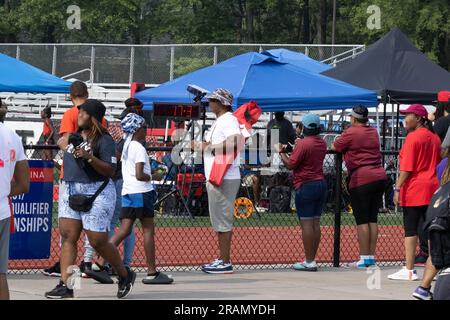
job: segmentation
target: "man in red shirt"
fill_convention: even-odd
[[[293,174],[294,178],[293,183],[296,190],[296,195],[295,200],[297,212],[302,229],[302,235],[305,251],[305,261],[294,264],[294,269],[300,271],[317,271],[317,266],[315,259],[320,242],[321,233],[320,228],[320,219],[327,197],[327,188],[323,172],[323,163],[327,150],[326,142],[319,136],[320,130],[320,118],[314,114],[308,114],[303,117],[302,122],[304,126],[303,133],[305,137],[297,142],[290,157],[285,154],[285,146],[279,147],[279,152],[282,160],[287,168],[293,170]]]

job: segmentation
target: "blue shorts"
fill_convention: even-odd
[[[132,220],[146,218],[154,218],[154,204],[156,200],[156,193],[154,190],[149,192],[132,194],[122,195],[122,207],[121,212],[120,219],[130,219]]]
[[[325,180],[315,181],[305,183],[300,186],[296,191],[295,201],[297,212],[299,219],[316,219],[321,217],[324,207],[326,203],[327,195],[327,188]]]

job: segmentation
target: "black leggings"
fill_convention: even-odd
[[[386,180],[379,180],[349,190],[350,195],[350,199],[355,219],[357,225],[360,225],[372,223],[377,223],[379,209],[382,203],[382,198],[385,188]]]
[[[405,237],[412,237],[417,236],[419,231],[420,221],[425,219],[425,216],[428,206],[418,206],[414,207],[403,207],[403,217],[404,223]],[[425,240],[428,241],[428,239]]]

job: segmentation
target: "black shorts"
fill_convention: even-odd
[[[425,216],[428,206],[417,206],[415,207],[403,207],[403,217],[404,223],[405,237],[409,237],[418,236],[419,229],[420,225],[421,217],[425,222]],[[425,240],[428,241],[428,239]]]
[[[387,180],[379,180],[349,190],[350,197],[350,201],[352,206],[353,212],[357,225],[360,225],[372,223],[377,223],[378,217],[378,213],[382,203],[382,197],[384,193]]]
[[[154,218],[154,204],[156,200],[156,191],[151,191],[146,193],[131,194],[123,195],[122,198],[122,207],[121,212],[120,219],[131,219],[131,220],[147,218]]]

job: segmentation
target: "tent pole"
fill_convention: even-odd
[[[390,149],[392,150],[394,146],[394,135],[396,126],[394,125],[395,119],[394,108],[394,104],[391,104],[391,108],[392,116],[391,118],[392,122],[391,141],[391,147]],[[397,126],[397,130],[398,132],[398,128]]]
[[[400,133],[399,126],[400,120],[399,122],[400,111],[399,113],[400,108],[400,104],[398,102],[397,105],[397,125],[396,123],[397,129],[396,138],[395,147],[395,151],[398,151],[399,149],[399,137]]]
[[[380,132],[379,114],[378,106],[377,104],[376,113],[376,124],[377,132],[379,137],[379,141],[381,137]]]
[[[382,130],[383,128],[382,139],[382,145],[383,151],[386,150],[386,102],[385,98],[382,99],[384,99],[383,103],[384,107],[383,114],[383,125]]]

